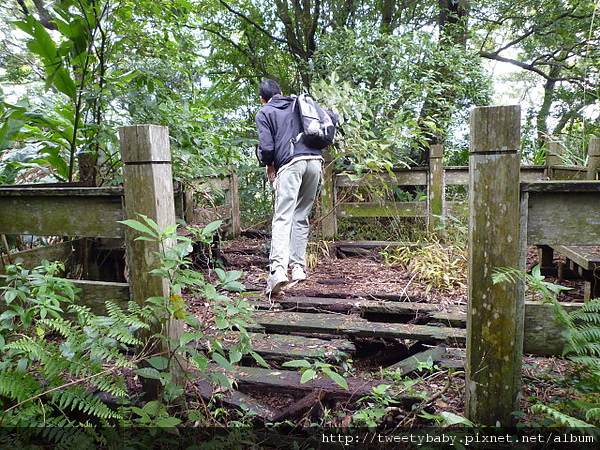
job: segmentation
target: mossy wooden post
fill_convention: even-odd
[[[598,176],[598,171],[600,168],[600,139],[596,138],[590,140],[588,146],[588,153],[587,176],[587,180],[596,180]]]
[[[123,163],[125,215],[127,219],[140,220],[140,213],[156,221],[161,230],[176,223],[168,128],[154,125],[138,125],[120,128],[120,149]],[[157,268],[159,263],[154,253],[160,250],[160,243],[142,240],[134,240],[141,234],[129,227],[126,231],[126,248],[131,296],[134,301],[143,306],[150,297],[170,297],[171,293],[167,280],[161,277],[150,275],[150,271]],[[159,354],[169,350],[169,340],[150,339],[151,335],[158,333],[171,339],[178,339],[184,326],[180,320],[168,319],[161,325],[157,325],[141,337],[147,342],[146,348],[150,354]],[[161,393],[160,382],[142,377],[145,394],[150,398],[157,398]]]
[[[512,420],[511,413],[517,410],[520,389],[523,345],[524,290],[521,283],[492,283],[492,274],[495,268],[507,267],[519,269],[524,266],[524,243],[520,234],[520,188],[519,184],[520,106],[476,107],[471,114],[469,194],[469,278],[467,334],[466,403],[467,417],[476,424],[509,426]]]
[[[326,151],[324,155],[325,156],[325,160],[323,172],[323,183],[321,193],[321,208],[320,212],[321,218],[321,231],[323,239],[333,239],[337,234],[337,214],[335,206],[335,188],[336,190],[335,183],[334,162],[330,156],[329,151]]]
[[[439,225],[441,216],[443,216],[444,200],[444,180],[443,157],[443,145],[433,145],[430,150],[429,163],[429,194],[428,198],[429,204],[429,228],[430,232],[435,232]]]
[[[563,149],[560,143],[556,142],[548,142],[547,145],[546,169],[547,171],[546,176],[550,179],[556,179],[555,167],[562,164],[562,160],[561,156],[563,152]]]
[[[239,195],[238,188],[239,190],[238,175],[233,171],[229,176],[229,188],[226,195],[226,200],[230,208],[230,222],[231,228],[228,235],[232,238],[238,238],[241,232],[240,212]]]

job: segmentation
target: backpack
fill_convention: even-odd
[[[322,108],[310,97],[306,94],[301,94],[295,99],[298,105],[303,132],[297,137],[296,142],[301,138],[305,144],[309,147],[317,149],[323,149],[333,143],[336,128],[337,118],[333,112],[327,111]]]

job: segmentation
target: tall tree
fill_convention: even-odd
[[[479,54],[484,58],[510,64],[537,78],[542,94],[542,99],[534,113],[538,145],[543,146],[548,136],[562,134],[568,124],[580,123],[598,124],[600,116],[584,118],[584,113],[592,105],[597,105],[600,95],[598,60],[600,56],[600,20],[597,1],[589,0],[522,0],[518,2],[496,1],[493,8],[480,8],[476,15],[481,34]]]

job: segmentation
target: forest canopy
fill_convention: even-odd
[[[0,115],[0,184],[34,181],[82,181],[97,185],[119,184],[120,165],[116,130],[121,125],[148,123],[169,126],[177,178],[184,180],[205,174],[250,170],[256,166],[253,157],[256,138],[253,119],[259,107],[257,84],[266,77],[278,80],[285,93],[308,92],[341,116],[340,135],[332,154],[341,163],[369,169],[426,164],[429,146],[443,143],[448,164],[465,164],[468,145],[467,124],[472,106],[519,102],[524,108],[523,162],[543,163],[548,140],[562,141],[572,161],[584,162],[588,139],[598,136],[600,121],[598,68],[600,64],[599,2],[592,0],[275,0],[271,2],[260,0],[9,0],[0,7]]]

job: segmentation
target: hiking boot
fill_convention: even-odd
[[[282,270],[278,270],[270,273],[267,279],[266,295],[270,296],[279,294],[284,287],[290,282],[286,274]]]
[[[292,267],[291,275],[293,281],[301,281],[306,279],[307,277],[305,271],[303,267],[299,265],[296,265]]]

